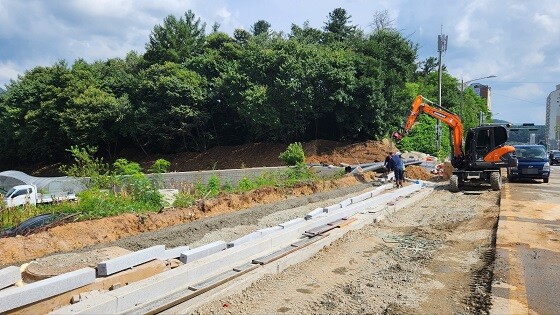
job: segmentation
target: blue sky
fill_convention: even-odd
[[[128,51],[144,52],[151,30],[168,15],[182,16],[190,8],[209,27],[216,21],[221,25],[221,30],[231,35],[236,28],[249,29],[254,22],[263,19],[272,24],[272,30],[289,32],[291,23],[301,25],[307,20],[312,27],[321,28],[332,10],[341,6],[352,16],[351,21],[365,31],[370,31],[375,12],[387,10],[394,21],[394,27],[411,40],[420,45],[418,60],[437,55],[437,35],[442,31],[449,36],[448,48],[442,59],[450,74],[465,81],[492,75],[497,77],[478,81],[492,87],[492,109],[494,117],[517,123],[528,122],[544,125],[546,112],[546,98],[560,83],[560,5],[557,0],[528,1],[524,0],[421,0],[414,1],[384,0],[298,0],[72,0],[0,0],[0,83],[2,87],[20,74],[37,66],[48,66],[63,58],[71,65],[76,58],[92,61],[125,56]]]

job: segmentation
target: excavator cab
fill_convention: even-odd
[[[482,169],[506,167],[514,166],[516,163],[515,155],[511,151],[511,147],[505,145],[508,138],[506,127],[499,125],[493,126],[482,126],[470,129],[467,133],[465,144],[465,168],[470,169]]]

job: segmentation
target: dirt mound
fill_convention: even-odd
[[[393,143],[385,139],[382,141],[369,141],[360,143],[350,144],[332,149],[322,153],[318,153],[315,155],[307,156],[306,161],[308,163],[317,163],[335,165],[339,165],[340,163],[353,164],[360,164],[372,162],[379,162],[384,161],[387,152],[397,149],[396,148]]]
[[[405,176],[407,178],[423,180],[429,180],[431,179],[435,176],[429,172],[426,168],[420,166],[412,165],[411,165],[406,167]]]
[[[285,165],[279,158],[280,153],[286,150],[289,144],[285,143],[253,143],[235,146],[217,146],[202,152],[184,152],[173,154],[146,154],[140,150],[127,149],[118,153],[116,157],[130,160],[139,163],[145,171],[158,159],[164,159],[170,162],[170,171],[178,172],[219,169],[235,169],[257,167],[272,167]],[[383,161],[387,151],[395,149],[394,145],[390,140],[359,142],[360,143],[341,142],[326,140],[314,140],[302,143],[307,163],[317,163],[337,165],[341,163],[354,164]],[[15,168],[34,176],[58,176],[65,175],[59,172],[60,163],[48,165],[40,164],[23,166]]]
[[[130,160],[138,162],[146,169],[154,163],[157,159],[162,158],[168,160],[171,164],[170,171],[186,171],[207,170],[218,169],[232,169],[256,167],[269,167],[285,165],[278,157],[287,148],[289,144],[271,143],[254,143],[235,146],[217,146],[203,152],[186,152],[174,154],[146,156],[140,153],[129,150],[121,152],[121,156]],[[395,149],[394,144],[388,140],[353,143],[341,142],[326,140],[315,140],[302,143],[307,163],[315,163],[337,165],[341,163],[354,164],[383,161],[387,151]]]
[[[454,169],[450,162],[445,162],[443,165],[443,179],[448,180],[451,176]]]

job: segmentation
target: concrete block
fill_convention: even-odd
[[[328,207],[323,208],[323,212],[328,213],[330,213],[337,210],[341,209],[343,207],[339,204],[335,204],[333,205],[332,205]]]
[[[0,291],[0,313],[1,313],[60,294],[89,284],[95,282],[95,269],[91,268],[85,268],[74,271],[19,287],[10,288]]]
[[[355,203],[360,202],[364,200],[368,199],[372,197],[372,193],[370,192],[368,192],[351,198],[350,197],[351,203]]]
[[[383,185],[378,187],[371,192],[372,193],[372,197],[374,197],[380,194],[388,189],[390,189],[392,186],[392,184],[385,184]]]
[[[340,203],[341,207],[343,208],[351,204],[352,203],[351,198],[347,198],[349,199],[342,200]]]
[[[165,245],[158,245],[152,247],[141,250],[112,259],[102,262],[97,265],[97,272],[98,276],[107,276],[115,273],[132,267],[164,256],[165,252]]]
[[[221,251],[227,248],[225,241],[217,241],[212,243],[208,244],[192,249],[186,251],[181,254],[180,259],[184,264],[186,264],[202,258]]]
[[[221,250],[210,256],[204,256],[190,263],[134,283],[107,293],[116,298],[118,302],[118,309],[110,312],[115,313],[129,312],[133,310],[137,313],[149,312],[149,307],[153,308],[170,302],[174,299],[189,294],[188,286],[194,285],[234,267],[273,252],[291,243],[300,241],[303,232],[353,215],[367,208],[387,202],[407,193],[410,185],[394,192],[375,197],[359,203],[351,205],[324,217],[306,221],[302,217],[279,225],[283,229],[277,232],[267,234],[226,250]],[[410,191],[419,188],[411,187]],[[223,248],[226,244],[220,241]]]
[[[69,305],[55,310],[49,313],[51,315],[56,314],[56,315],[79,314],[117,314],[117,300],[115,297],[103,294],[102,294],[91,299],[86,299],[74,304]]]
[[[256,238],[258,238],[262,236],[261,232],[255,231],[235,240],[231,241],[232,242],[227,243],[227,248],[230,248],[247,242]]]
[[[305,219],[303,218],[297,218],[292,220],[279,224],[279,226],[285,229],[286,228],[288,228],[292,226],[297,225],[303,222],[305,222]]]
[[[165,260],[177,258],[179,258],[183,252],[187,251],[190,249],[189,246],[180,246],[170,249],[166,249],[162,257],[158,257],[158,259]]]
[[[263,236],[280,231],[283,229],[281,226],[273,226],[275,227],[271,227],[257,230],[257,232],[260,232],[262,236]]]
[[[195,291],[207,290],[217,286],[226,282],[239,275],[239,272],[232,270],[228,270],[228,271],[210,278],[194,285],[190,286],[189,287],[190,290]]]
[[[189,291],[188,287],[207,279],[227,270],[239,265],[240,260],[247,260],[258,255],[271,248],[270,239],[266,240],[259,238],[253,241],[236,246],[216,253],[211,256],[206,256],[190,263],[151,277],[128,285],[119,289],[105,293],[117,298],[118,306],[116,313],[122,313],[135,308],[140,303],[154,303],[160,305],[171,302],[178,292],[183,296]],[[222,242],[224,249],[226,244]],[[140,309],[138,313],[144,313]]]
[[[313,218],[315,216],[320,214],[324,212],[323,208],[317,208],[307,214],[304,218],[305,220],[309,220]]]
[[[0,289],[10,286],[21,280],[21,275],[20,268],[15,266],[10,266],[0,270]]]

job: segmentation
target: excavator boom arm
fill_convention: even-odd
[[[422,95],[418,95],[414,100],[408,116],[405,123],[403,131],[405,135],[411,130],[421,112],[441,121],[450,127],[452,131],[452,137],[453,153],[454,157],[459,157],[463,155],[462,145],[463,139],[463,126],[459,117],[436,105],[432,106],[427,103],[433,103],[426,99]]]

